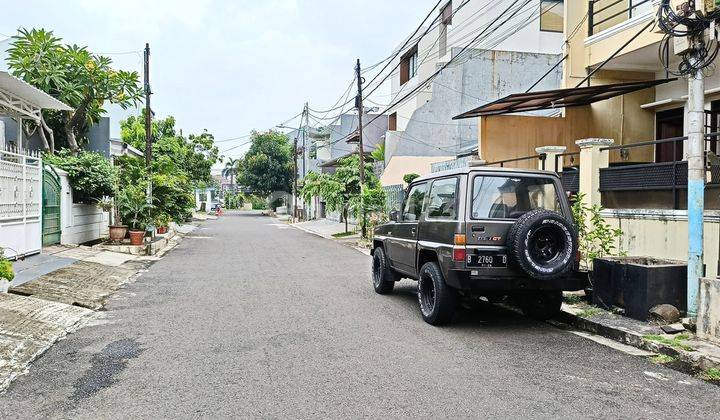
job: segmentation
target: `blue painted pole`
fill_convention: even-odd
[[[704,138],[704,81],[702,71],[697,71],[695,75],[688,77],[688,146],[687,150],[688,170],[688,243],[687,296],[687,315],[696,318],[698,305],[699,279],[704,276],[703,222],[705,181]]]

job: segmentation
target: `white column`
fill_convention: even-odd
[[[557,155],[561,154],[565,152],[567,148],[566,146],[543,146],[535,149],[536,153],[546,155],[544,165],[542,160],[538,162],[538,169],[556,172],[561,172],[563,166],[562,159],[556,159]]]
[[[580,169],[579,192],[584,194],[584,201],[586,205],[601,205],[600,180],[600,169],[605,168],[609,166],[609,152],[599,150],[610,146],[615,143],[613,139],[599,138],[589,138],[576,141],[576,145],[580,148]]]

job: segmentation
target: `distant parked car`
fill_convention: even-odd
[[[441,172],[418,178],[409,185],[401,211],[392,213],[390,222],[376,228],[372,253],[372,274],[375,291],[380,294],[390,293],[400,278],[410,278],[418,281],[418,299],[423,319],[430,324],[446,323],[451,319],[460,295],[483,296],[492,301],[509,295],[527,316],[543,319],[551,317],[559,311],[562,301],[562,290],[582,290],[586,283],[578,273],[578,241],[570,206],[557,174],[543,171],[472,166]]]

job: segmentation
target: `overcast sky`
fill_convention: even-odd
[[[255,129],[267,129],[299,113],[307,100],[312,108],[325,109],[335,102],[352,78],[356,58],[369,65],[383,59],[415,28],[435,2],[431,0],[265,0],[261,1],[145,0],[6,0],[0,18],[0,39],[14,34],[18,27],[51,29],[66,42],[89,46],[91,51],[108,55],[113,59],[117,68],[142,72],[142,50],[146,41],[151,45],[151,81],[154,91],[153,108],[158,116],[174,115],[185,134],[208,129],[220,140],[241,136]],[[113,137],[119,134],[118,124],[122,114],[112,111]],[[222,151],[246,140],[219,143]],[[245,146],[226,153],[235,156],[243,153]],[[0,45],[5,51],[6,42]]]

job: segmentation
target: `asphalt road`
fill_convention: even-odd
[[[300,417],[415,417],[586,418],[717,418],[720,408],[720,388],[691,377],[490,305],[460,312],[454,324],[440,329],[423,323],[418,311],[413,281],[402,281],[391,296],[375,295],[369,277],[369,258],[357,251],[259,216],[233,214],[207,223],[108,303],[103,319],[56,344],[32,366],[29,374],[19,378],[0,399],[2,418],[71,418]]]

